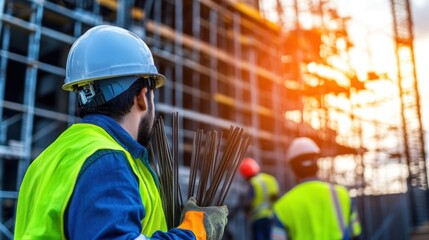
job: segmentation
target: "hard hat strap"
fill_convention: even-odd
[[[80,102],[82,106],[86,106],[90,108],[94,108],[103,104],[106,102],[105,98],[103,94],[97,87],[97,86],[91,83],[84,86],[78,91],[79,97]]]
[[[78,91],[80,102],[82,105],[86,105],[87,103],[91,102],[91,100],[95,97],[96,93],[94,89],[94,88],[93,84],[88,84],[81,87]]]

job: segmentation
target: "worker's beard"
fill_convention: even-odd
[[[154,122],[155,119],[153,102],[150,102],[150,104],[148,104],[147,114],[141,120],[139,126],[139,130],[137,138],[137,141],[143,146],[147,148],[150,142],[153,130]]]

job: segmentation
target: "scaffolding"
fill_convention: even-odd
[[[291,47],[297,49],[293,59],[299,63],[298,88],[305,90],[301,92],[302,104],[301,121],[315,122],[321,136],[326,136],[325,128],[336,131],[337,141],[357,149],[356,154],[347,157],[335,155],[323,161],[321,178],[345,185],[355,195],[359,205],[362,224],[365,230],[364,236],[390,237],[388,231],[409,224],[409,213],[414,218],[418,215],[420,224],[426,218],[426,195],[427,184],[424,145],[421,124],[420,108],[413,53],[409,3],[394,3],[394,23],[397,47],[399,79],[399,91],[400,101],[366,88],[373,82],[386,81],[393,92],[397,89],[387,75],[368,71],[366,79],[359,79],[350,62],[348,54],[353,45],[347,34],[347,22],[351,19],[346,16],[340,16],[336,10],[334,1],[324,0],[307,0],[303,1],[289,0],[287,1],[277,1],[276,9],[279,16],[284,16],[276,19],[290,33],[295,33],[297,44]],[[411,199],[411,212],[392,213],[387,205],[391,194],[405,205],[409,197],[404,198],[401,194],[407,191],[406,181],[411,181],[408,185],[412,188],[407,194]],[[323,67],[339,74],[327,77],[321,75],[316,71],[310,71],[316,67]],[[340,169],[335,166],[345,161],[354,166],[350,169]],[[392,109],[392,117],[382,116],[376,112],[382,112],[385,108]],[[392,219],[401,216],[395,220],[402,223],[395,228],[392,221],[382,222],[381,218]],[[395,178],[388,176],[389,171],[397,172]],[[341,131],[344,122],[348,127],[346,131]],[[409,178],[404,170],[408,164]],[[396,121],[401,114],[403,122]],[[330,64],[333,57],[337,64]],[[404,145],[405,152],[401,152]]]
[[[344,110],[328,104],[329,98],[358,88],[350,83],[346,88],[308,70],[308,64],[313,61],[332,68],[320,55],[320,51],[331,52],[337,40],[347,39],[343,19],[333,15],[332,6],[325,1],[277,1],[280,12],[293,17],[279,19],[283,27],[262,17],[258,11],[258,1],[212,0],[47,0],[20,0],[8,1],[0,0],[0,224],[0,238],[13,239],[14,213],[19,185],[28,166],[62,131],[79,119],[76,115],[76,96],[61,90],[65,74],[65,64],[68,51],[75,39],[93,26],[104,24],[118,25],[131,30],[143,39],[152,51],[158,71],[167,77],[167,84],[155,92],[156,112],[163,115],[169,132],[170,112],[179,112],[179,131],[180,166],[188,166],[191,157],[193,133],[198,129],[227,131],[231,125],[242,127],[251,139],[248,155],[258,160],[263,170],[276,176],[282,189],[286,190],[293,186],[292,176],[283,161],[286,147],[294,137],[304,135],[312,138],[324,148],[323,155],[330,163],[323,174],[330,180],[348,184],[349,188],[356,191],[356,196],[363,195],[368,183],[364,175],[367,156],[362,138],[363,125],[378,126],[377,131],[384,125],[374,120],[363,119],[358,116],[360,105],[347,98],[349,107]],[[235,214],[229,222],[225,237],[231,239],[243,239],[245,232],[243,228],[244,216],[238,211],[233,211],[240,203],[232,196],[227,203]],[[339,172],[334,163],[344,154],[352,157],[357,167],[350,173]],[[299,15],[313,15],[314,25],[319,27],[317,31],[299,28]],[[347,136],[340,136],[338,115],[343,115],[351,122],[352,130]],[[302,45],[301,40],[312,39],[320,40],[323,34],[330,42]],[[356,80],[352,69],[338,70],[348,79]],[[326,21],[336,21],[339,27],[328,30]],[[319,86],[305,84],[304,79],[317,80]],[[338,92],[326,92],[333,83]],[[289,113],[300,113],[295,120]],[[319,90],[317,97],[309,96]],[[367,209],[376,206],[366,203]]]
[[[412,215],[412,222],[414,226],[418,226],[428,219],[428,185],[424,134],[422,124],[421,108],[418,84],[415,64],[414,47],[413,43],[414,39],[411,9],[409,0],[391,0],[391,8],[393,19],[393,24],[395,43],[395,49],[397,64],[397,80],[400,92],[401,106],[401,114],[403,137],[403,149],[404,153],[403,157],[408,165],[408,172],[407,183],[409,198],[410,211]]]
[[[287,88],[294,91],[300,105],[298,122],[308,124],[318,131],[321,147],[327,157],[324,162],[321,174],[324,179],[334,182],[340,182],[347,185],[351,188],[361,190],[364,183],[362,154],[363,146],[361,122],[362,118],[355,113],[357,95],[359,91],[365,90],[364,83],[358,79],[350,63],[348,52],[352,45],[347,33],[347,22],[350,18],[339,16],[332,2],[312,0],[300,1],[277,1],[278,15],[287,14],[280,22],[285,22],[284,28],[287,35],[285,44],[291,52],[288,69]],[[337,163],[343,159],[337,157],[344,154],[350,154],[353,162],[358,165],[356,173],[352,171],[346,174],[336,167]],[[330,146],[335,140],[345,145],[351,147],[356,151],[337,154],[342,151],[338,145]],[[345,135],[343,129],[344,122],[344,118],[350,126]],[[298,128],[299,134],[306,135],[305,130]],[[339,61],[344,62],[346,67],[337,65]],[[341,179],[341,175],[348,175],[348,180]],[[341,105],[332,104],[336,102],[345,103]],[[361,185],[356,185],[357,181]]]
[[[159,114],[164,114],[168,124],[171,111],[179,111],[180,121],[179,147],[181,151],[180,162],[185,166],[189,164],[192,142],[192,134],[196,129],[219,130],[228,130],[231,125],[243,127],[252,142],[248,154],[261,162],[264,170],[277,176],[282,185],[286,185],[283,160],[285,146],[296,133],[296,129],[291,122],[284,120],[283,113],[290,107],[296,108],[292,101],[286,101],[288,94],[283,85],[283,70],[280,62],[282,49],[281,30],[278,26],[261,18],[256,10],[241,2],[200,0],[186,1],[179,0],[115,1],[109,0],[87,1],[72,1],[66,0],[38,1],[0,1],[1,58],[0,63],[0,165],[0,227],[1,237],[13,238],[14,214],[18,188],[28,166],[59,134],[71,124],[79,120],[76,116],[76,96],[60,90],[65,74],[65,62],[68,50],[76,38],[93,26],[103,24],[113,24],[127,28],[139,35],[151,47],[158,70],[167,77],[168,81],[156,94],[156,108]]]

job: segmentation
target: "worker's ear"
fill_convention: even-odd
[[[139,93],[136,97],[136,100],[139,108],[143,111],[145,111],[147,108],[147,100],[146,95],[148,91],[148,89],[146,88],[142,88]]]

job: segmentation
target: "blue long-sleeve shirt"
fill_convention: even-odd
[[[140,196],[138,181],[131,168],[124,154],[120,151],[106,150],[100,150],[87,159],[79,175],[76,185],[65,214],[65,224],[66,236],[70,239],[134,239],[139,237],[142,228],[141,221],[146,215],[145,209]],[[84,117],[81,122],[93,124],[101,127],[108,133],[135,158],[143,161],[145,165],[149,167],[147,150],[136,141],[114,120],[104,115],[93,114]],[[150,239],[195,239],[194,234],[188,230],[174,228],[167,232],[156,231]]]

